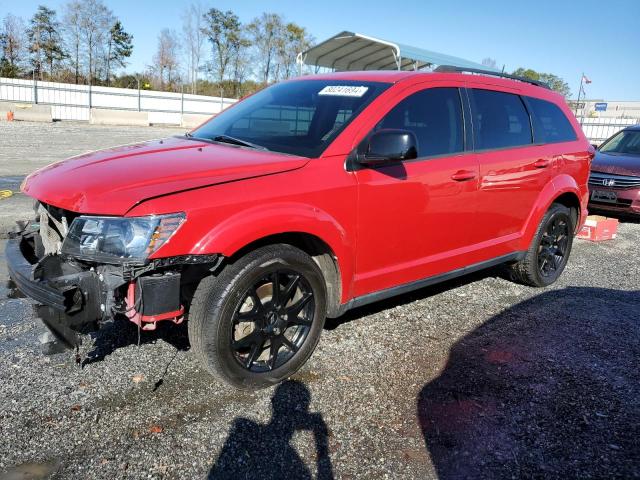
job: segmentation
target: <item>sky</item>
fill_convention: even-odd
[[[400,2],[391,0],[282,0],[278,1],[254,0],[199,0],[202,5],[235,12],[244,23],[266,11],[282,14],[286,19],[304,26],[316,40],[320,41],[344,30],[351,31],[457,56],[478,62],[487,57],[495,59],[499,67],[511,71],[521,66],[543,72],[556,74],[569,83],[574,99],[577,94],[582,72],[593,82],[585,87],[587,98],[609,100],[640,100],[640,0],[553,0],[538,0],[534,2],[522,0],[404,0]],[[103,0],[121,20],[125,29],[134,35],[134,52],[128,70],[142,71],[151,63],[160,29],[171,28],[181,32],[181,14],[190,1],[166,0]],[[0,0],[0,18],[9,12],[28,19],[40,3],[61,11],[66,0]]]

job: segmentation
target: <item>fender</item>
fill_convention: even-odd
[[[354,245],[344,227],[334,218],[326,212],[312,205],[296,203],[275,203],[267,205],[254,207],[235,214],[214,226],[197,244],[191,252],[196,254],[219,253],[227,257],[231,256],[250,243],[272,235],[287,233],[302,233],[315,236],[327,244],[336,257],[341,277],[342,289],[342,303],[346,301],[351,291],[351,282],[354,272],[354,265],[346,259],[355,259]]]
[[[579,216],[576,229],[580,228],[586,217],[586,202],[588,198],[588,194],[583,194],[575,179],[569,175],[565,174],[561,174],[552,178],[541,191],[538,196],[529,216],[521,233],[521,242],[519,249],[524,251],[528,249],[539,224],[542,218],[555,200],[564,193],[573,193],[579,201],[581,206],[578,216]]]

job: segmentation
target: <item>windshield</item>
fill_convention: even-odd
[[[319,156],[331,142],[367,105],[390,85],[385,83],[343,80],[303,80],[280,83],[259,92],[218,115],[189,135],[193,138],[226,143],[249,148],[256,148],[312,158]]]
[[[604,153],[614,153],[625,154],[640,155],[640,130],[625,130],[620,132],[604,144],[599,150]]]

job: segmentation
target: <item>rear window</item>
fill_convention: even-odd
[[[527,101],[531,109],[534,131],[535,143],[556,143],[576,140],[577,136],[570,122],[562,111],[558,106],[551,102],[531,97],[527,97]]]
[[[474,141],[475,149],[480,150],[503,148],[532,144],[532,137],[529,116],[521,99],[518,95],[502,92],[478,89],[470,89],[470,96],[473,113]]]

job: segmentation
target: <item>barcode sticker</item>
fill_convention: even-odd
[[[362,97],[367,91],[369,87],[363,86],[354,86],[334,85],[326,86],[317,94],[322,95],[341,96],[350,97]]]

